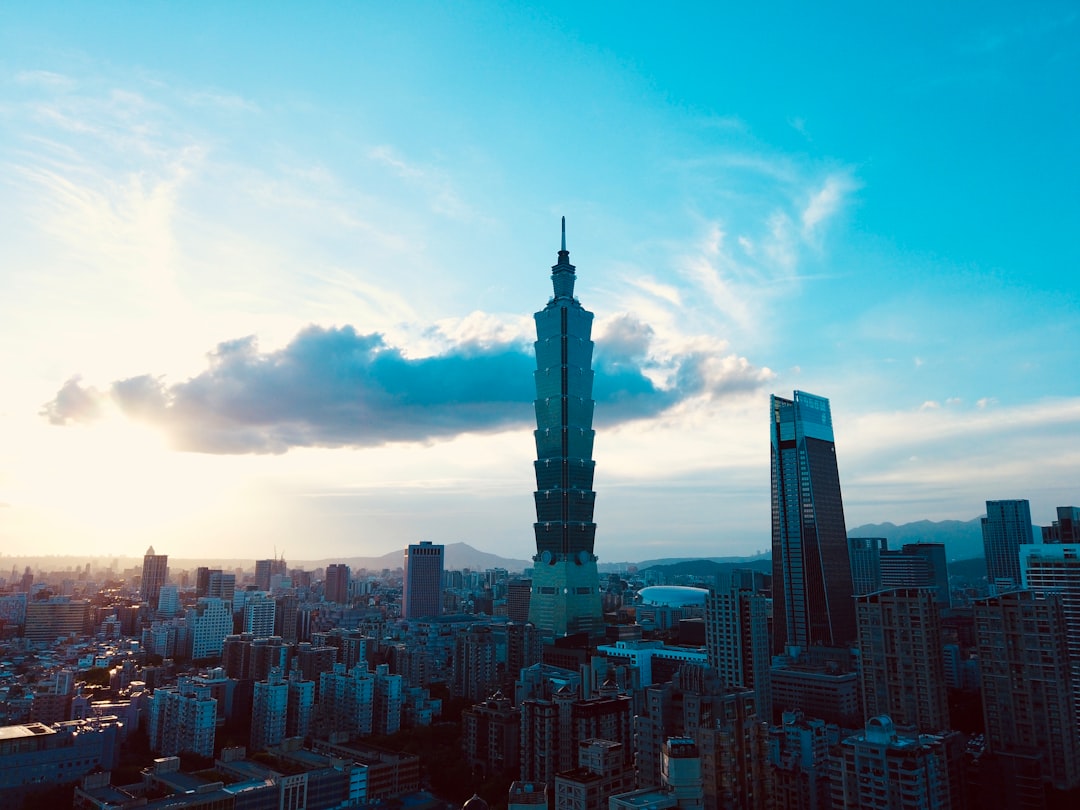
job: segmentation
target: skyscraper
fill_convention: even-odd
[[[410,544],[407,549],[404,564],[404,572],[402,606],[402,617],[406,619],[415,619],[425,617],[436,617],[442,614],[442,586],[444,562],[444,545],[435,545],[428,541],[422,541],[418,544]]]
[[[351,573],[349,566],[344,563],[340,564],[330,564],[326,570],[324,592],[325,601],[343,604],[349,601],[349,584]]]
[[[795,390],[792,401],[774,395],[771,399],[771,459],[774,650],[782,653],[787,645],[805,647],[813,645],[840,646],[854,641],[856,634],[852,581],[829,400]]]
[[[161,587],[167,580],[167,567],[168,555],[157,555],[151,545],[144,556],[140,593],[143,601],[147,602],[153,607],[157,607]]]
[[[1020,588],[1021,578],[1019,555],[1019,546],[1033,543],[1033,531],[1028,500],[1000,500],[986,502],[987,516],[982,519],[982,530],[988,582],[992,593],[1001,593]]]
[[[569,261],[563,217],[561,248],[551,274],[554,292],[546,307],[534,315],[536,326],[535,412],[537,428],[534,434],[537,456],[534,465],[537,487],[534,495],[537,519],[534,530],[536,544],[529,617],[546,639],[582,632],[600,636],[603,628],[597,561],[594,551],[596,525],[593,521],[594,491],[592,368],[591,312],[585,310],[574,296],[575,268]]]

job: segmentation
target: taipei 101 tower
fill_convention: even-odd
[[[596,527],[592,517],[595,504],[592,418],[594,410],[591,329],[593,314],[582,307],[574,295],[575,271],[566,248],[565,216],[562,221],[562,246],[552,272],[554,295],[545,308],[535,314],[536,332],[535,409],[537,428],[534,434],[537,453],[535,502],[537,521],[534,525],[537,552],[534,561],[529,617],[543,638],[550,639],[583,632],[595,637],[604,634],[596,557],[593,553]]]

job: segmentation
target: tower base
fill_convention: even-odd
[[[534,563],[528,620],[536,626],[542,638],[548,640],[583,632],[596,639],[604,635],[604,624],[599,587],[599,578],[596,557],[581,562],[576,559],[547,561],[538,558]]]

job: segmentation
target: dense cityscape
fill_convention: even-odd
[[[1028,500],[988,500],[982,524],[985,570],[948,559],[944,544],[847,536],[836,443],[829,399],[800,391],[770,400],[772,557],[722,563],[707,560],[600,574],[606,539],[594,521],[593,316],[577,299],[564,222],[549,302],[535,316],[535,556],[526,570],[450,568],[441,543],[410,543],[399,568],[354,571],[343,561],[308,570],[277,555],[238,567],[178,567],[171,549],[148,547],[141,566],[12,571],[0,578],[0,795],[4,807],[270,809],[503,807],[527,810],[751,809],[1073,807],[1080,791],[1080,508],[1061,506],[1052,525],[1034,531]]]

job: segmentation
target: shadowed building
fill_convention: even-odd
[[[774,395],[771,399],[771,467],[774,651],[781,654],[789,644],[803,648],[816,645],[839,646],[853,642],[856,635],[852,580],[829,400],[796,390],[791,401]]]
[[[411,619],[437,617],[442,614],[442,606],[444,555],[444,546],[422,541],[418,544],[410,544],[405,555],[402,603],[402,618]]]
[[[591,330],[593,314],[583,308],[574,295],[575,271],[566,249],[564,217],[561,248],[551,276],[555,293],[545,308],[535,314],[536,330],[535,412],[537,428],[534,434],[537,454],[535,503],[537,520],[534,526],[536,544],[529,618],[546,640],[583,632],[595,637],[603,634],[603,622],[596,557],[594,551],[596,524],[592,521],[595,500],[592,420],[594,410]]]
[[[1020,546],[1032,544],[1033,540],[1033,528],[1031,520],[1029,500],[999,500],[986,502],[987,516],[981,522],[988,583],[992,594],[1003,593],[1020,588],[1021,582],[1020,557]]]
[[[146,602],[153,607],[157,606],[162,585],[166,583],[168,568],[167,569],[168,555],[157,555],[151,545],[144,556],[140,592],[142,600]]]

